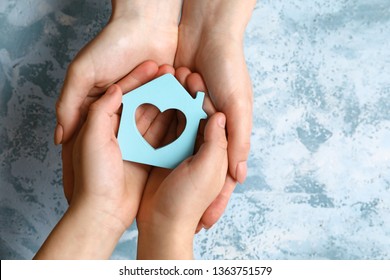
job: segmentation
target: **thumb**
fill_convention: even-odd
[[[91,137],[94,143],[102,142],[106,141],[112,137],[114,129],[112,125],[112,117],[121,105],[122,99],[122,92],[119,86],[114,84],[109,87],[105,94],[96,101],[90,105],[87,118],[85,125],[85,129],[89,131],[85,137]]]
[[[211,116],[206,125],[204,133],[204,142],[197,153],[193,157],[190,163],[191,171],[195,176],[195,178],[201,178],[200,183],[205,186],[210,185],[217,187],[219,189],[215,189],[215,196],[218,194],[224,183],[227,171],[227,141],[225,132],[226,118],[224,114],[218,112]]]
[[[104,113],[110,117],[118,110],[121,105],[122,99],[122,93],[121,89],[118,85],[114,84],[107,89],[107,90],[105,94],[96,101],[92,103],[89,110],[89,114],[92,112],[97,112],[100,114]]]

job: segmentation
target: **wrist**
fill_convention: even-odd
[[[191,32],[200,32],[202,36],[200,37],[208,36],[212,41],[217,35],[219,39],[221,36],[225,37],[229,40],[237,41],[241,41],[247,24],[249,22],[251,15],[256,3],[256,0],[247,0],[243,1],[233,0],[215,0],[211,1],[207,0],[185,0],[183,8],[183,15],[180,24],[182,28],[192,30]]]
[[[85,223],[90,230],[87,231],[92,232],[96,231],[101,233],[100,238],[103,238],[110,235],[113,239],[119,239],[122,234],[124,233],[128,226],[119,216],[118,218],[118,212],[120,211],[120,207],[113,206],[108,202],[102,202],[80,199],[73,199],[66,213],[74,222],[80,224]]]
[[[114,218],[106,213],[102,212],[94,211],[85,207],[77,209],[70,207],[66,213],[64,218],[72,225],[72,235],[75,243],[78,244],[78,258],[85,259],[108,259],[111,255],[116,246],[117,243],[126,229]]]
[[[108,259],[111,255],[120,237],[124,231],[123,227],[113,227],[109,217],[103,213],[96,212],[86,207],[78,207],[70,206],[62,218],[50,234],[43,245],[34,258],[35,259],[62,259],[66,260],[75,259]]]
[[[182,4],[182,0],[167,0],[163,1],[159,0],[150,0],[146,1],[142,0],[112,0],[112,19],[116,18],[121,17],[128,19],[134,19],[141,18],[157,24],[157,26],[166,25],[175,26],[177,29]]]
[[[137,223],[139,233],[137,251],[137,259],[193,259],[193,242],[195,231],[195,229],[185,227],[171,223],[161,223],[157,224],[143,223]]]

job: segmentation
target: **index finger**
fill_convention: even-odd
[[[56,105],[57,126],[55,130],[55,144],[58,144],[66,142],[70,139],[77,128],[81,117],[81,108],[89,92],[93,87],[93,78],[87,71],[83,72],[79,66],[74,64],[74,61],[69,67],[67,72],[62,90]]]
[[[250,139],[252,128],[252,104],[251,100],[243,99],[236,95],[233,95],[231,99],[222,109],[227,118],[228,149],[229,167],[229,171],[232,177],[234,178],[240,183],[244,183],[247,173],[247,160],[250,149]]]

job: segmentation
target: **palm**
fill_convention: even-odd
[[[85,68],[92,73],[83,73],[84,77],[89,76],[91,86],[98,90],[106,87],[122,78],[131,70],[141,63],[147,60],[152,60],[160,64],[172,64],[176,50],[177,40],[177,30],[168,28],[157,30],[150,26],[144,22],[132,21],[127,22],[123,19],[119,19],[111,22],[104,28],[100,34],[83,49],[75,60],[75,63],[86,64]]]

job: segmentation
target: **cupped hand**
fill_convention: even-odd
[[[142,198],[140,207],[137,216],[137,224],[139,231],[137,259],[193,259],[193,238],[200,220],[204,212],[221,191],[225,181],[227,169],[227,142],[225,134],[225,116],[221,113],[216,113],[208,119],[204,129],[203,138],[199,149],[195,155],[184,161],[173,171],[161,168],[152,168]],[[180,123],[176,124],[174,120],[169,128],[168,139],[177,132],[177,127],[180,127]]]
[[[173,68],[168,66],[158,67],[154,62],[148,61],[139,66],[127,76],[116,84],[109,87],[106,93],[96,101],[90,105],[86,120],[74,142],[72,168],[74,172],[71,206],[74,200],[82,199],[94,202],[93,208],[97,206],[107,211],[112,210],[111,215],[121,220],[126,227],[130,225],[136,214],[145,183],[149,173],[150,167],[132,162],[123,161],[116,137],[119,126],[122,94],[165,73],[174,73]],[[141,134],[150,142],[156,142],[157,134],[152,126],[150,117],[159,113],[153,108],[147,108],[143,110],[138,110],[136,116]]]
[[[158,25],[153,21],[149,21],[141,17],[117,16],[113,15],[105,28],[79,52],[69,66],[61,94],[57,103],[57,118],[58,124],[55,135],[55,143],[62,143],[68,141],[75,131],[81,119],[94,99],[105,91],[109,86],[124,77],[138,65],[147,60],[152,60],[160,64],[173,64],[177,43],[177,28],[174,24],[166,25],[162,24]]]
[[[69,66],[61,93],[56,105],[57,123],[55,134],[55,144],[63,143],[63,181],[65,196],[69,202],[71,198],[73,187],[72,147],[79,130],[85,119],[90,104],[97,100],[110,85],[117,82],[128,74],[138,65],[147,60],[154,60],[158,65],[167,64],[172,65],[177,45],[177,23],[180,11],[180,4],[174,3],[179,1],[160,2],[156,0],[150,1],[146,4],[138,1],[118,1],[113,1],[113,12],[108,24],[95,38],[82,49]],[[146,81],[140,80],[137,74],[130,74],[130,79],[134,85],[138,86]]]
[[[120,237],[133,220],[136,214],[148,173],[149,167],[134,163],[123,161],[116,136],[120,117],[122,93],[146,82],[159,75],[169,72],[174,74],[173,68],[168,66],[159,67],[154,63],[149,61],[142,64],[115,85],[110,86],[106,93],[89,106],[86,120],[76,138],[73,148],[73,155],[72,167],[75,175],[72,179],[72,198],[68,209],[35,256],[34,259],[106,259],[111,255]],[[155,141],[156,130],[151,126],[150,117],[156,114],[155,110],[144,109],[136,111],[136,117],[139,122],[139,130],[148,141]]]
[[[179,33],[178,48],[175,59],[175,67],[185,66],[201,74],[206,84],[211,99],[217,110],[222,112],[226,115],[227,121],[229,171],[224,188],[204,214],[200,226],[207,228],[211,227],[219,218],[222,214],[234,189],[236,181],[242,183],[245,179],[247,172],[247,160],[250,148],[250,140],[252,124],[252,87],[243,52],[243,37],[245,29],[256,1],[227,1],[185,0],[183,6],[182,18],[179,27]]]

